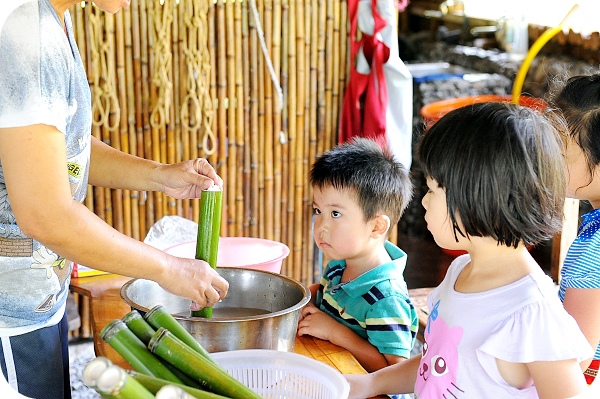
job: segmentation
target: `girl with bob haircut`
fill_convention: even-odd
[[[346,376],[351,386],[350,398],[364,398],[380,394],[415,392],[415,398],[568,398],[584,392],[587,387],[579,366],[580,361],[591,356],[593,351],[572,317],[564,310],[552,281],[537,264],[525,246],[551,238],[561,226],[565,184],[560,142],[553,124],[536,111],[513,104],[493,102],[476,104],[452,111],[438,121],[425,135],[419,147],[419,154],[429,190],[422,200],[428,227],[439,247],[469,252],[452,261],[443,282],[430,293],[427,302],[429,315],[422,354],[397,365],[392,365],[368,375]]]

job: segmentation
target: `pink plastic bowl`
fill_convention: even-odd
[[[258,238],[242,237],[221,237],[219,240],[219,246],[217,262],[217,267],[238,267],[265,271],[277,273],[281,272],[282,261],[289,255],[290,250],[285,244],[275,241]],[[175,256],[192,259],[195,257],[196,245],[196,241],[192,241],[179,244],[165,249],[165,252]]]

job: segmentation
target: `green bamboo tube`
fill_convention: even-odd
[[[121,319],[134,334],[146,345],[147,345],[150,340],[155,332],[155,329],[145,320],[137,310],[133,310],[127,314]]]
[[[174,386],[180,388],[195,398],[202,399],[227,399],[220,395],[185,385],[178,384],[165,380],[134,371],[128,371],[129,375],[143,385],[146,389],[155,394],[164,386]]]
[[[225,372],[189,347],[170,332],[164,328],[160,328],[153,337],[148,346],[152,353],[157,355],[167,362],[178,368],[201,383],[205,384],[206,388],[215,393],[234,399],[263,399],[259,395]]]
[[[149,391],[140,383],[127,374],[125,370],[115,365],[111,365],[104,370],[97,380],[96,390],[102,394],[107,394],[120,399],[154,399],[154,395]]]
[[[156,398],[161,399],[194,399],[194,397],[179,387],[171,385],[167,385],[160,389],[156,394]]]
[[[156,357],[150,352],[146,346],[127,326],[122,320],[116,319],[104,327],[101,332],[101,338],[117,351],[135,370],[160,378],[166,379],[173,382],[182,383],[182,381],[172,372]]]
[[[108,358],[104,357],[96,357],[88,362],[85,366],[82,372],[81,377],[82,382],[88,387],[93,389],[97,391],[97,381],[99,377],[108,367],[114,365]],[[98,392],[103,398],[110,399],[115,398],[115,396],[109,394]]]
[[[168,330],[179,339],[194,350],[212,362],[215,363],[208,352],[200,344],[162,305],[157,305],[147,312],[144,317],[149,324],[155,329],[157,330],[162,327]]]
[[[223,195],[221,188],[217,186],[212,186],[211,188],[202,191],[200,202],[200,212],[198,224],[198,229],[196,253],[195,258],[205,261],[215,270],[217,265],[218,246],[221,222]],[[212,307],[207,307],[198,311],[192,311],[192,316],[208,318],[212,317]]]

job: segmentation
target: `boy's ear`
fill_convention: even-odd
[[[391,224],[390,219],[387,215],[381,214],[374,217],[374,223],[373,227],[372,234],[374,238],[378,238],[382,235],[385,236],[389,229]]]

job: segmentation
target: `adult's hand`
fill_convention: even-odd
[[[160,176],[159,181],[163,188],[161,191],[170,196],[178,199],[199,198],[202,191],[207,189],[213,185],[223,186],[223,182],[206,159],[200,158],[195,159],[174,164],[164,164],[159,167]]]
[[[208,306],[212,306],[224,298],[227,294],[229,286],[228,282],[217,273],[208,263],[201,260],[172,257],[172,261],[168,271],[157,281],[162,288],[176,295],[187,298],[193,301],[192,310],[198,310]]]

